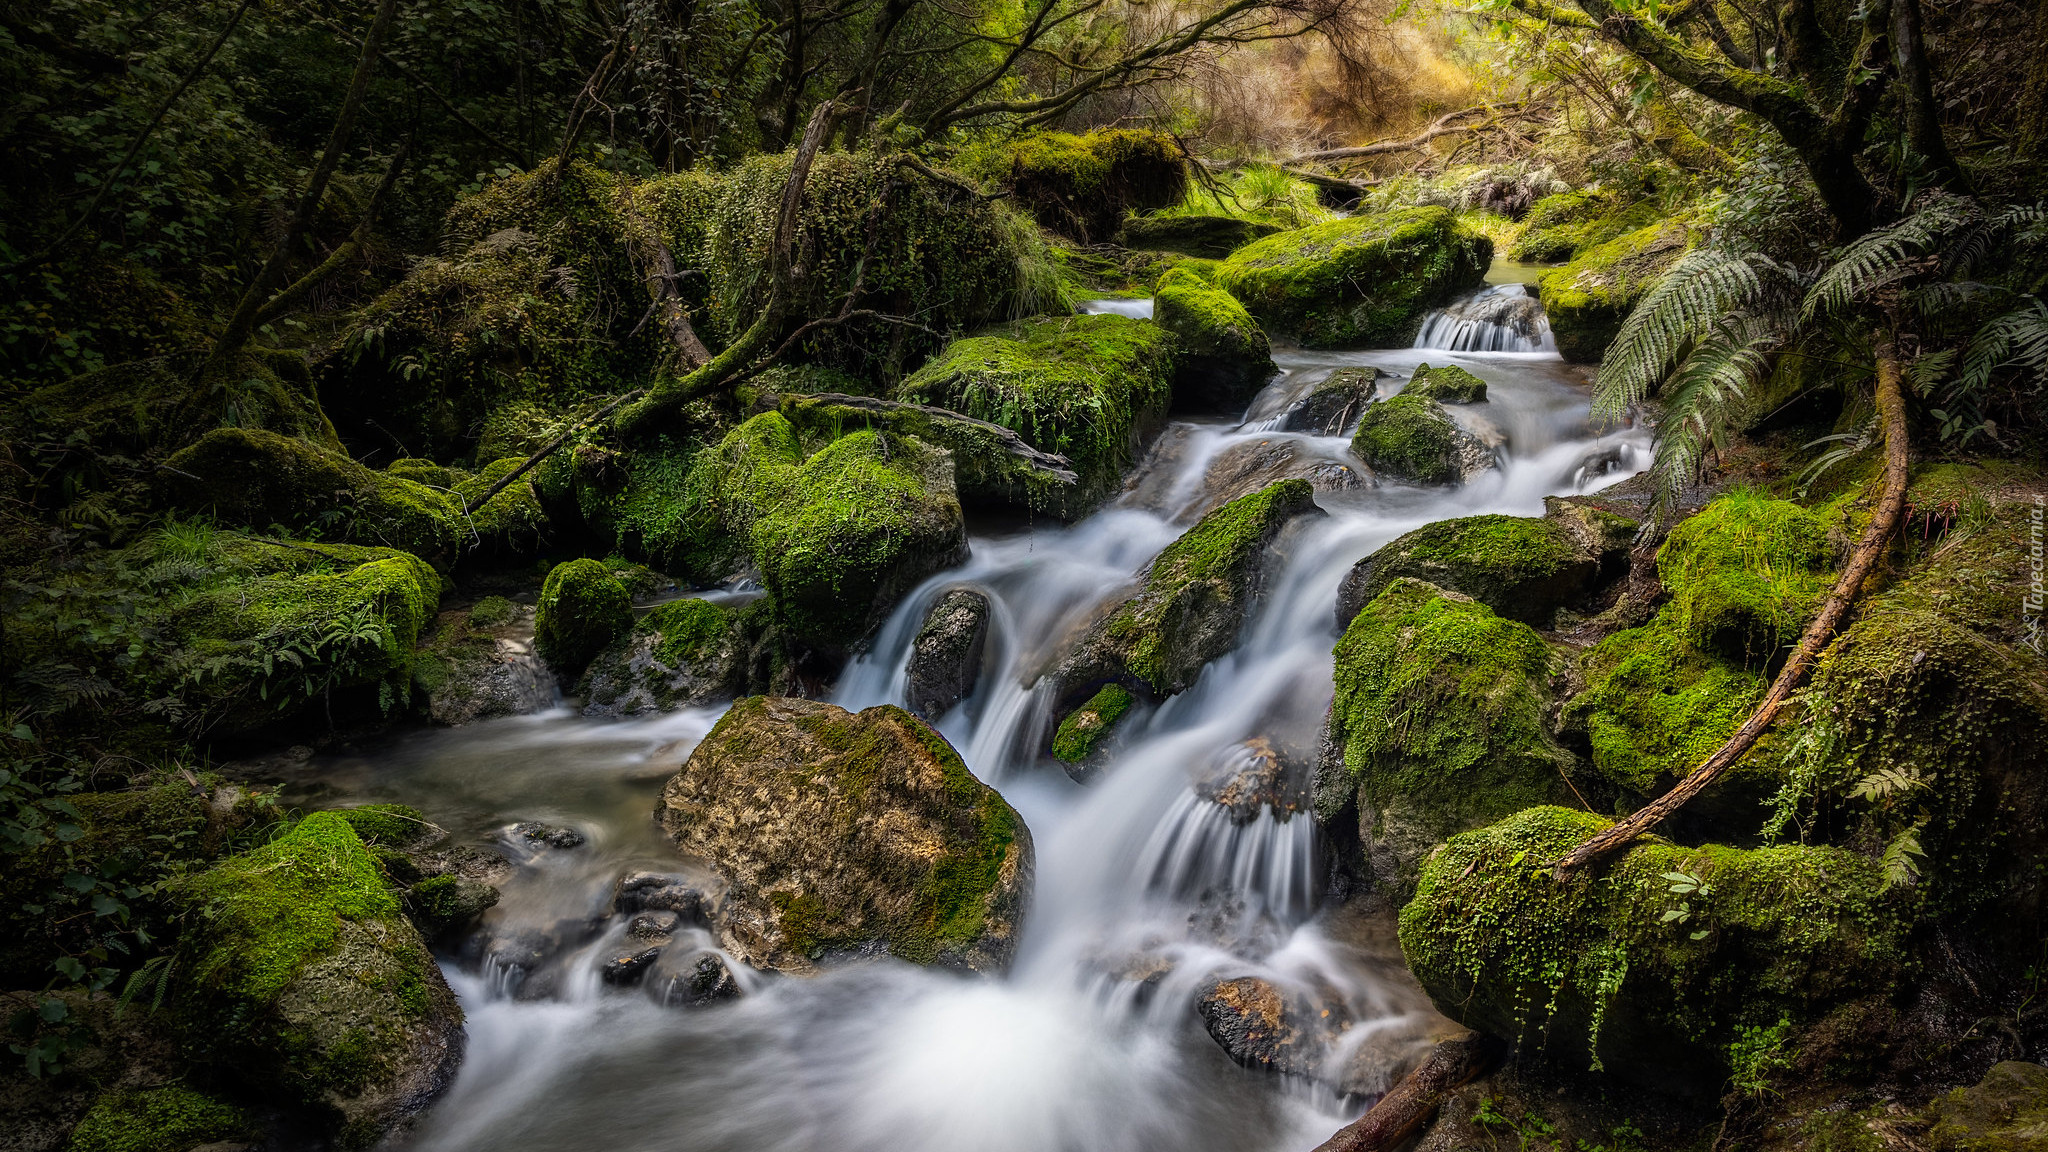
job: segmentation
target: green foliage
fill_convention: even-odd
[[[1537,202],[1523,221],[1523,227],[1509,253],[1511,260],[1535,263],[1557,263],[1569,261],[1581,252],[1656,222],[1657,207],[1649,202],[1622,203],[1620,197],[1605,191],[1579,190],[1551,195]]]
[[[1582,252],[1570,263],[1543,278],[1538,290],[1561,354],[1569,361],[1588,363],[1600,360],[1644,295],[1661,282],[1672,282],[1666,275],[1691,245],[1688,222],[1681,217],[1659,221]]]
[[[546,577],[538,603],[535,628],[535,649],[564,676],[574,676],[599,652],[633,628],[629,594],[603,563],[586,558],[559,564]]]
[[[1548,626],[1556,609],[1576,594],[1597,570],[1597,558],[1586,556],[1559,522],[1552,519],[1490,515],[1437,521],[1400,536],[1368,557],[1359,588],[1345,591],[1359,603],[1368,602],[1401,577],[1415,578],[1473,598],[1501,615],[1536,627]]]
[[[1764,687],[1764,678],[1738,661],[1695,646],[1669,606],[1649,624],[1610,635],[1585,653],[1580,662],[1587,687],[1567,703],[1561,718],[1566,725],[1583,732],[1590,745],[1592,764],[1603,776],[1637,796],[1653,796],[1698,765],[1740,727]]]
[[[1321,204],[1318,189],[1276,166],[1250,163],[1220,177],[1217,183],[1191,182],[1182,202],[1161,210],[1153,218],[1163,222],[1218,217],[1251,225],[1252,230],[1239,229],[1233,249],[1272,231],[1300,228],[1329,221],[1335,215]],[[1196,254],[1224,256],[1229,252],[1204,251]],[[1126,228],[1140,224],[1135,219]]]
[[[198,1145],[231,1139],[248,1133],[249,1120],[239,1108],[178,1084],[135,1091],[118,1091],[102,1094],[73,1132],[66,1152],[182,1152]]]
[[[1182,201],[1188,187],[1186,164],[1173,138],[1144,129],[1101,129],[1079,136],[1066,133],[1035,133],[1004,142],[988,142],[970,149],[962,158],[963,170],[984,180],[1008,186],[1016,200],[1030,210],[1041,225],[1085,243],[1104,241],[1114,235],[1127,212],[1169,207]]]
[[[1400,346],[1413,339],[1425,311],[1480,283],[1491,256],[1491,242],[1460,230],[1453,213],[1443,208],[1414,208],[1335,220],[1268,237],[1235,252],[1218,271],[1217,283],[1238,299],[1273,334],[1297,338],[1305,347]]]

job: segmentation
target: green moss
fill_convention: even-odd
[[[1263,385],[1278,372],[1265,334],[1237,300],[1192,272],[1175,267],[1159,280],[1154,296],[1156,322],[1175,337],[1177,348],[1174,408],[1239,414]]]
[[[1099,129],[1083,135],[1053,132],[1035,133],[1004,142],[991,142],[969,150],[963,158],[964,169],[980,178],[1008,186],[1019,203],[1029,208],[1043,226],[1066,234],[1085,243],[1105,241],[1116,233],[1127,212],[1168,207],[1181,201],[1189,184],[1181,149],[1166,134],[1140,129]]]
[[[1580,189],[1547,197],[1532,206],[1509,256],[1518,262],[1553,263],[1568,261],[1581,252],[1656,222],[1656,205],[1646,202],[1623,204],[1611,193]]]
[[[1556,610],[1581,591],[1598,570],[1597,558],[1587,556],[1558,522],[1553,519],[1484,515],[1435,522],[1405,534],[1374,553],[1360,566],[1361,586],[1344,590],[1355,603],[1368,602],[1400,577],[1410,577],[1470,596],[1504,616],[1539,627],[1548,626]]]
[[[1695,646],[1759,666],[1773,662],[1797,637],[1833,580],[1834,544],[1829,530],[1841,513],[1833,506],[1814,510],[1744,489],[1718,498],[1700,512],[1674,526],[1658,555],[1658,575],[1673,597],[1669,608],[1675,623]]]
[[[685,598],[660,605],[642,617],[635,630],[661,636],[655,652],[657,658],[672,666],[700,660],[706,651],[725,637],[728,630],[727,612],[703,599]]]
[[[546,577],[538,603],[535,630],[536,650],[552,665],[570,676],[579,671],[600,651],[633,628],[629,594],[603,563],[588,558],[557,565]]]
[[[1926,1137],[1933,1152],[2041,1152],[2048,1147],[2048,1070],[2036,1063],[2009,1061],[1994,1065],[1976,1086],[1958,1088],[1932,1101],[1924,1114],[1931,1124]]]
[[[257,429],[219,428],[172,456],[163,469],[173,507],[190,513],[211,515],[264,532],[275,525],[322,540],[388,545],[428,559],[452,559],[458,542],[457,509],[446,495],[398,475],[375,472],[346,457],[303,441]]]
[[[1423,865],[1414,897],[1400,913],[1400,941],[1410,967],[1443,1012],[1519,1044],[1525,1057],[1581,1068],[1590,1064],[1639,1081],[1660,1078],[1693,1091],[1717,1083],[1742,1028],[1803,1027],[1845,1001],[1886,995],[1906,973],[1907,904],[1887,894],[1876,862],[1843,849],[1801,846],[1750,850],[1640,842],[1608,866],[1556,879],[1545,865],[1609,824],[1590,814],[1539,806],[1487,828],[1455,836]]]
[[[1463,478],[1457,461],[1457,427],[1438,402],[1424,395],[1405,393],[1368,405],[1352,438],[1352,452],[1373,470],[1418,483],[1434,485],[1455,483]]]
[[[67,1152],[186,1152],[195,1146],[245,1136],[249,1129],[248,1118],[239,1108],[178,1084],[135,1091],[118,1091],[101,1094],[71,1136]]]
[[[465,550],[501,557],[534,555],[547,534],[548,518],[530,481],[523,478],[514,480],[485,503],[457,521]],[[510,456],[491,462],[474,475],[463,478],[454,485],[453,494],[457,509],[483,496],[494,485],[526,463],[526,456]]]
[[[403,847],[433,832],[433,827],[417,809],[401,804],[372,804],[342,810],[338,812],[364,843],[370,845]]]
[[[1455,365],[1445,365],[1433,368],[1425,362],[1417,367],[1402,395],[1413,394],[1448,403],[1470,404],[1486,401],[1486,383],[1468,371]]]
[[[1051,510],[1072,518],[1117,491],[1143,445],[1163,426],[1172,397],[1174,355],[1171,335],[1154,323],[1113,315],[1092,315],[1021,322],[995,334],[958,340],[901,385],[899,399],[948,408],[1010,428],[1036,449],[1066,455],[1081,479],[1062,507]]]
[[[387,474],[406,479],[437,489],[451,489],[464,475],[458,470],[440,465],[430,460],[407,457],[403,457],[391,462],[384,470]]]
[[[1538,291],[1562,357],[1585,364],[1599,359],[1638,300],[1654,286],[1691,245],[1687,222],[1681,218],[1656,222],[1583,251],[1572,262],[1542,278]]]
[[[509,623],[517,616],[517,606],[511,601],[499,596],[484,596],[471,607],[468,618],[471,625],[483,628],[495,628]]]
[[[499,901],[499,892],[489,885],[450,874],[426,877],[406,890],[406,903],[415,919],[428,933],[437,934],[470,923]]]
[[[1527,626],[1498,616],[1481,604],[1414,579],[1400,578],[1365,606],[1334,648],[1336,693],[1330,716],[1330,735],[1376,835],[1393,843],[1406,873],[1420,846],[1524,808],[1570,796],[1565,780],[1573,762],[1547,733],[1545,688],[1554,658],[1542,638]]]
[[[851,430],[866,429],[917,439],[952,453],[956,489],[963,504],[1027,512],[1065,507],[1072,486],[1045,469],[1032,466],[1012,451],[1014,441],[997,425],[934,418],[924,407],[895,406],[879,411],[814,397],[785,395],[778,409],[804,444],[823,445]]]
[[[1079,764],[1088,757],[1135,702],[1135,697],[1120,685],[1112,683],[1103,686],[1097,693],[1063,719],[1057,729],[1051,744],[1051,755],[1066,763]]]
[[[1129,249],[1168,251],[1211,260],[1221,259],[1249,243],[1281,231],[1280,225],[1218,215],[1165,215],[1132,218],[1125,221],[1117,237],[1118,243]]]
[[[1590,744],[1592,764],[1604,777],[1637,796],[1653,796],[1702,762],[1743,723],[1764,688],[1764,678],[1735,661],[1697,649],[1689,641],[1669,607],[1649,625],[1609,635],[1580,659],[1587,688],[1566,705],[1562,721],[1583,731]]]
[[[1218,273],[1218,284],[1244,304],[1270,333],[1298,339],[1305,347],[1402,346],[1412,341],[1425,311],[1480,283],[1491,256],[1491,242],[1460,230],[1451,211],[1441,208],[1415,208],[1337,220],[1264,238],[1232,254]]]

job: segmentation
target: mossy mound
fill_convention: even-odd
[[[1793,846],[1750,850],[1640,842],[1608,865],[1556,879],[1546,865],[1609,824],[1605,818],[1555,807],[1537,807],[1483,829],[1455,836],[1423,864],[1414,897],[1400,913],[1400,941],[1410,968],[1445,1015],[1519,1044],[1522,1058],[1573,1071],[1602,1067],[1613,1076],[1679,1095],[1716,1096],[1729,1072],[1752,1073],[1756,1061],[1841,1004],[1890,995],[1905,971],[1910,902],[1887,890],[1877,862],[1841,848]]]
[[[1553,741],[1546,724],[1553,654],[1540,636],[1524,624],[1502,618],[1479,602],[1414,579],[1397,578],[1353,619],[1335,649],[1335,688],[1315,789],[1317,817],[1348,841],[1347,814],[1353,812],[1365,870],[1387,897],[1405,897],[1421,860],[1444,838],[1536,805],[1569,802],[1573,758]]]
[[[1570,263],[1541,279],[1538,292],[1562,358],[1575,363],[1596,363],[1614,339],[1627,315],[1691,245],[1688,226],[1682,218],[1656,222],[1583,251]]]
[[[1671,594],[1673,620],[1695,646],[1758,667],[1773,664],[1794,641],[1832,583],[1837,546],[1833,532],[1843,513],[1835,505],[1813,509],[1744,489],[1719,497],[1672,529],[1657,557],[1659,577]]]
[[[1027,458],[1014,431],[985,420],[964,418],[923,405],[896,403],[864,404],[845,396],[784,395],[777,408],[806,444],[824,444],[852,430],[869,429],[915,438],[952,454],[956,489],[963,505],[1025,512],[1064,507],[1075,479],[1061,467],[1063,461]]]
[[[1185,198],[1188,182],[1186,162],[1175,140],[1165,134],[1141,129],[1100,129],[1083,135],[1055,132],[1038,133],[968,151],[962,166],[977,177],[1009,187],[1018,203],[1026,207],[1044,227],[1085,243],[1105,241],[1115,235],[1129,212],[1171,207]]]
[[[1568,702],[1561,716],[1561,726],[1585,738],[1595,770],[1630,797],[1656,796],[1702,762],[1745,721],[1766,685],[1764,676],[1733,659],[1694,647],[1668,607],[1647,625],[1609,635],[1582,656],[1580,666],[1587,687]],[[1731,777],[1711,800],[1725,800],[1737,782]],[[1749,809],[1749,825],[1736,834],[1755,834],[1755,809]],[[1701,804],[1688,814],[1696,816],[1710,804]]]
[[[394,546],[431,561],[451,562],[459,546],[458,507],[444,494],[403,476],[370,470],[349,458],[304,441],[257,429],[219,428],[172,456],[164,468],[165,488],[171,507],[192,514],[212,514],[227,522],[266,532],[276,526],[317,539]]]
[[[186,1152],[198,1146],[241,1137],[249,1133],[249,1121],[242,1109],[179,1084],[133,1091],[113,1091],[101,1095],[72,1134],[65,1152]]]
[[[585,558],[557,565],[547,576],[540,595],[535,624],[535,643],[539,654],[566,680],[580,674],[594,656],[633,628],[629,593],[602,562]]]
[[[974,778],[943,738],[906,711],[888,705],[853,714],[828,703],[755,696],[735,703],[663,789],[656,816],[682,852],[709,861],[730,883],[717,924],[725,949],[755,966],[804,973],[836,958],[885,951],[912,962],[985,971],[1002,970],[1012,957],[1033,874],[1031,839],[1023,821],[996,792]]]
[[[1475,437],[1461,429],[1437,401],[1428,396],[1407,392],[1367,406],[1351,441],[1352,452],[1374,472],[1423,485],[1446,485],[1460,483],[1494,464],[1494,454]]]
[[[1059,505],[1044,510],[1077,519],[1119,489],[1126,473],[1164,424],[1171,403],[1175,356],[1172,336],[1153,322],[1112,315],[1090,315],[1025,321],[993,334],[958,340],[899,386],[898,399],[947,408],[1012,429],[1032,447],[1067,457],[1080,479]]]
[[[1930,1103],[1925,1115],[1931,1123],[1926,1137],[1933,1152],[2043,1152],[2048,1149],[2048,1066],[2020,1061],[2006,1061],[1993,1066],[1976,1086],[1956,1089]]]
[[[1235,415],[1241,413],[1264,384],[1278,374],[1265,333],[1236,299],[1189,271],[1174,268],[1159,280],[1154,297],[1156,322],[1175,337],[1177,344],[1172,407],[1178,411]]]
[[[1612,193],[1589,190],[1578,190],[1545,197],[1531,208],[1508,256],[1514,261],[1532,263],[1558,263],[1569,261],[1579,253],[1656,222],[1657,212],[1655,205],[1645,201],[1625,204]]]
[[[1594,580],[1622,558],[1612,544],[1604,550],[1586,547],[1556,519],[1486,515],[1435,522],[1401,536],[1358,562],[1338,589],[1338,625],[1346,627],[1357,612],[1399,578],[1413,578],[1474,598],[1502,616],[1538,627],[1548,627],[1558,609],[1583,597]]]
[[[1486,382],[1457,365],[1445,365],[1432,368],[1427,362],[1418,365],[1402,394],[1423,396],[1445,403],[1467,404],[1486,402]]]
[[[1461,230],[1451,210],[1424,207],[1346,218],[1268,237],[1233,253],[1218,272],[1218,284],[1241,301],[1271,334],[1298,340],[1305,348],[1404,347],[1413,341],[1424,313],[1458,293],[1479,286],[1491,258],[1491,241]]]
[[[1070,773],[1082,777],[1076,770],[1087,764],[1135,702],[1135,696],[1120,684],[1109,683],[1063,718],[1054,733],[1050,748],[1051,756],[1067,765]]]
[[[698,461],[697,491],[714,495],[710,510],[734,540],[744,541],[772,597],[776,619],[791,641],[839,653],[866,635],[897,601],[930,574],[963,560],[967,547],[950,455],[914,437],[864,430],[833,439],[808,455],[794,425],[772,411],[749,420]]]
[[[342,813],[313,813],[273,842],[228,860],[185,881],[178,894],[190,917],[186,937],[195,1041],[232,1066],[251,1087],[275,1089],[296,1102],[329,1110],[338,1117],[342,1142],[367,1146],[396,1118],[414,1111],[445,1086],[461,1053],[461,1012],[427,949],[362,841]]]
[[[630,715],[695,706],[733,698],[750,690],[771,687],[778,669],[771,603],[759,600],[740,606],[722,606],[690,597],[657,606],[640,617],[630,634],[614,642],[592,662],[577,690],[584,698],[586,715]]]
[[[1281,231],[1280,226],[1231,216],[1172,215],[1134,217],[1125,221],[1115,240],[1118,244],[1129,249],[1167,251],[1200,258],[1221,259],[1250,243]]]
[[[458,516],[457,525],[466,553],[496,558],[533,557],[549,537],[549,521],[531,481],[531,473],[513,480],[485,503],[463,516],[460,508],[482,497],[489,489],[526,463],[526,456],[510,456],[493,461],[474,473],[458,477],[451,491]]]
[[[1142,577],[1142,587],[1093,628],[1056,673],[1066,695],[1092,691],[1110,680],[1161,698],[1187,690],[1207,663],[1231,650],[1261,590],[1271,564],[1270,551],[1284,529],[1298,517],[1321,514],[1308,481],[1290,478],[1233,501],[1210,513],[1157,555]]]

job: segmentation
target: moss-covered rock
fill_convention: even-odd
[[[629,593],[602,562],[585,558],[560,564],[550,571],[541,590],[535,622],[536,651],[565,679],[578,675],[596,655],[633,628]]]
[[[1009,187],[1017,201],[1029,209],[1042,225],[1085,243],[1105,241],[1116,234],[1127,212],[1170,207],[1184,199],[1188,181],[1185,158],[1171,136],[1145,129],[1100,129],[1081,135],[1054,132],[1038,133],[970,150],[962,164],[971,174]]]
[[[1832,583],[1837,544],[1833,529],[1843,524],[1840,506],[1809,508],[1747,489],[1723,495],[1674,527],[1657,556],[1659,577],[1672,598],[1669,608],[1686,637],[1697,647],[1760,667],[1773,663],[1796,639]]]
[[[854,429],[872,429],[915,438],[952,454],[956,489],[963,505],[1026,512],[1065,507],[1076,479],[1064,458],[1030,447],[1009,427],[926,405],[829,394],[781,396],[777,408],[805,444],[824,444]]]
[[[451,489],[462,546],[466,553],[501,559],[534,556],[549,537],[549,521],[529,474],[513,480],[485,503],[463,515],[462,507],[481,498],[496,484],[526,463],[526,456],[510,456],[493,461],[475,473],[457,478]]]
[[[1203,258],[1221,259],[1250,243],[1281,231],[1278,225],[1228,216],[1174,215],[1134,217],[1126,220],[1116,238],[1117,243],[1128,249],[1168,251]]]
[[[100,1096],[72,1134],[66,1152],[187,1152],[195,1147],[248,1135],[250,1128],[248,1117],[240,1108],[182,1085],[169,1085],[139,1090],[106,1092]]]
[[[266,532],[276,525],[317,539],[394,546],[431,561],[452,562],[458,547],[458,509],[449,496],[403,476],[373,471],[344,456],[304,441],[257,429],[220,427],[171,457],[164,467],[165,488],[171,507],[191,514],[211,514],[226,522]]]
[[[640,617],[630,634],[609,645],[591,664],[577,690],[584,700],[586,715],[630,715],[695,706],[743,695],[755,677],[757,650],[762,646],[769,606],[759,601],[742,606],[722,606],[697,598],[683,598],[657,606]]]
[[[1460,483],[1496,464],[1495,454],[1481,440],[1458,426],[1438,401],[1426,396],[1406,392],[1366,407],[1352,439],[1352,452],[1376,473],[1425,485],[1444,485]]]
[[[1589,363],[1598,361],[1635,305],[1681,257],[1691,242],[1685,220],[1671,219],[1654,223],[1583,251],[1571,263],[1541,279],[1539,294],[1561,356],[1570,362]]]
[[[1445,365],[1432,368],[1427,362],[1418,365],[1402,394],[1423,396],[1445,403],[1467,404],[1486,402],[1486,383],[1468,371],[1455,365]]]
[[[438,968],[365,845],[342,814],[314,812],[272,843],[227,860],[185,882],[178,893],[188,912],[189,987],[196,1042],[230,1064],[246,1082],[336,1115],[343,1143],[365,1146],[394,1121],[419,1109],[448,1083],[462,1050],[461,1013]]]
[[[1328,436],[1340,435],[1354,424],[1377,396],[1379,378],[1386,374],[1373,367],[1345,367],[1334,370],[1290,407],[1281,421],[1282,430],[1299,431]]]
[[[1402,347],[1413,341],[1424,313],[1458,293],[1479,286],[1491,257],[1491,241],[1462,231],[1449,209],[1424,207],[1346,218],[1268,237],[1233,253],[1218,272],[1218,283],[1246,306],[1271,334],[1298,340],[1304,347]]]
[[[914,962],[993,972],[1009,965],[1033,876],[1031,838],[1022,820],[995,791],[976,780],[941,736],[903,709],[885,706],[853,714],[828,703],[755,696],[735,703],[663,789],[656,816],[682,852],[709,861],[730,884],[716,925],[727,951],[759,967],[806,974],[833,960],[884,951]]]
[[[1930,1124],[1926,1139],[1934,1152],[2041,1152],[2048,1149],[2048,1066],[2020,1061],[2006,1061],[1993,1066],[1976,1086],[1956,1089],[1930,1103],[1925,1115]]]
[[[1359,610],[1399,578],[1409,577],[1472,597],[1503,616],[1538,627],[1549,627],[1557,610],[1584,597],[1596,580],[1625,562],[1627,536],[1619,532],[1590,548],[1555,519],[1486,515],[1435,522],[1400,537],[1356,563],[1340,587],[1337,602],[1338,627],[1346,627]],[[1621,517],[1593,514],[1626,524]]]
[[[536,653],[532,635],[524,626],[533,613],[499,597],[485,597],[470,608],[441,613],[412,660],[413,685],[424,694],[427,713],[436,723],[455,726],[493,717],[528,714],[546,707],[554,697],[554,678]]]
[[[832,440],[808,455],[796,428],[777,412],[768,412],[749,420],[698,461],[697,490],[708,495],[723,530],[745,543],[771,595],[776,618],[790,640],[839,653],[868,634],[896,602],[930,574],[960,562],[967,554],[963,515],[956,492],[951,455],[914,437],[861,430]]]
[[[1293,478],[1276,483],[1211,512],[1161,552],[1142,575],[1140,590],[1113,608],[1086,635],[1056,674],[1065,697],[1094,692],[1103,683],[1113,681],[1160,698],[1187,690],[1208,662],[1232,650],[1272,566],[1271,549],[1289,524],[1303,515],[1320,515],[1309,482]]]
[[[1112,315],[1092,315],[1025,321],[994,334],[958,340],[900,385],[899,399],[942,407],[1008,427],[1036,449],[1066,456],[1080,480],[1058,505],[1044,509],[1069,518],[1079,517],[1118,490],[1145,446],[1163,428],[1172,398],[1174,355],[1172,336],[1153,322]]]
[[[1076,781],[1085,782],[1099,766],[1097,752],[1135,702],[1133,694],[1119,683],[1107,684],[1065,716],[1055,730],[1050,747],[1052,756],[1063,763]]]
[[[1585,740],[1594,769],[1630,797],[1645,798],[1658,795],[1699,764],[1739,728],[1761,696],[1766,678],[1734,659],[1693,646],[1668,607],[1648,624],[1607,636],[1580,657],[1580,671],[1586,687],[1567,703],[1559,719],[1562,728]],[[1695,818],[1714,801],[1726,801],[1737,782],[1732,778],[1717,786],[1717,795],[1687,813]],[[1754,835],[1758,821],[1755,808],[1749,808],[1747,826],[1728,829],[1736,835]]]
[[[1177,339],[1172,407],[1181,411],[1238,415],[1263,385],[1280,371],[1272,360],[1266,335],[1235,298],[1188,271],[1174,269],[1161,278],[1155,290],[1155,321]]]
[[[1472,599],[1414,579],[1397,578],[1359,612],[1335,647],[1335,695],[1329,714],[1315,786],[1316,816],[1344,842],[1356,837],[1364,869],[1384,898],[1404,899],[1422,859],[1443,839],[1534,805],[1570,802],[1573,759],[1550,735],[1546,721],[1553,654],[1541,637],[1524,624],[1503,618]]]
[[[1646,201],[1625,203],[1615,194],[1592,190],[1577,190],[1544,197],[1531,208],[1508,256],[1514,261],[1536,263],[1561,263],[1571,259],[1581,252],[1656,222],[1656,205]]]
[[[1455,836],[1423,865],[1414,898],[1400,913],[1400,941],[1411,969],[1445,1015],[1520,1044],[1524,1061],[1543,1061],[1571,1071],[1600,1066],[1616,1077],[1678,1094],[1715,1097],[1731,1070],[1746,1073],[1829,1011],[1850,1001],[1887,996],[1906,971],[1910,903],[1887,891],[1876,861],[1839,848],[1794,846],[1748,850],[1640,842],[1607,866],[1556,879],[1545,865],[1609,824],[1603,817],[1540,806],[1483,829]]]

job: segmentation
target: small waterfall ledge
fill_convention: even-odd
[[[1523,283],[1489,286],[1427,315],[1413,347],[1460,352],[1552,353],[1558,351],[1541,302]]]

